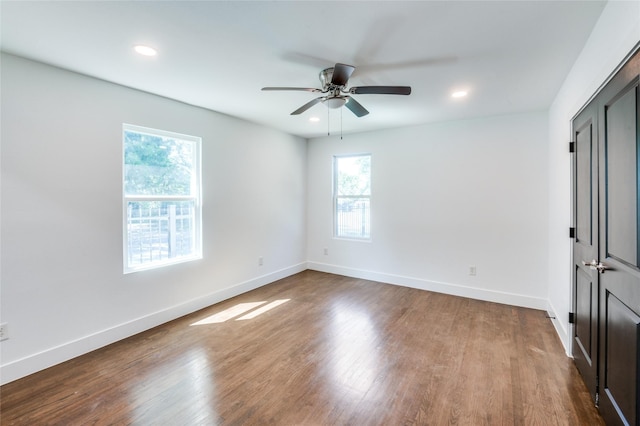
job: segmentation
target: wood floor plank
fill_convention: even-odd
[[[553,327],[543,312],[310,271],[305,271],[6,385],[0,388],[0,421],[1,425],[286,425],[599,425],[603,424],[572,361],[566,357]]]

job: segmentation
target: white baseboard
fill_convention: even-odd
[[[567,356],[572,357],[572,340],[570,332],[572,333],[571,326],[567,322],[561,321],[557,311],[551,302],[549,300],[548,304],[547,311],[550,317],[552,317],[552,323],[559,337],[567,355]]]
[[[440,282],[373,271],[364,270],[345,267],[315,262],[308,262],[308,269],[351,277],[364,279],[413,288],[447,294],[492,302],[535,309],[544,310],[548,309],[548,301],[545,299],[522,295],[465,286],[456,284]]]
[[[182,303],[136,319],[48,349],[8,363],[0,366],[0,384],[5,384],[92,351],[170,321],[243,293],[247,292],[278,280],[303,271],[307,269],[307,263],[303,262],[229,287]]]

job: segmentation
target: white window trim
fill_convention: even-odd
[[[122,222],[123,236],[123,270],[124,274],[153,269],[198,260],[203,258],[202,243],[202,178],[201,171],[202,153],[202,138],[194,136],[123,123],[121,143],[122,147],[122,180],[121,184],[123,216]],[[196,156],[194,176],[198,182],[196,194],[192,196],[126,196],[124,188],[125,182],[125,176],[124,157],[125,153],[124,144],[125,135],[126,131],[187,141],[195,143],[194,155]],[[195,236],[194,251],[192,255],[158,261],[150,264],[135,266],[128,266],[128,234],[127,223],[128,219],[127,208],[129,202],[142,201],[148,200],[171,201],[185,201],[194,200],[195,204],[194,232]]]

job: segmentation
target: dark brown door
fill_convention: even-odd
[[[595,402],[597,385],[598,357],[598,271],[590,265],[597,264],[598,250],[598,154],[597,109],[592,103],[573,120],[574,154],[574,211],[575,237],[573,246],[574,256],[573,284],[574,306],[574,342],[572,352],[577,366]]]
[[[640,248],[639,164],[640,160],[640,100],[638,82],[640,71],[640,55],[636,54],[598,95],[600,119],[598,133],[599,145],[599,191],[600,197],[599,210],[600,232],[599,246],[600,320],[599,353],[600,357],[599,378],[599,408],[608,424],[621,424],[640,425],[640,394],[639,390],[640,374]]]
[[[573,277],[574,341],[572,352],[577,366],[601,413],[608,424],[640,425],[640,167],[640,53],[635,53],[572,122],[575,152],[573,172],[574,188],[574,218],[575,228]]]
[[[573,281],[575,317],[573,355],[584,380],[607,424],[640,425],[640,166],[640,53],[635,53],[572,122],[575,150],[573,174],[575,239],[573,249],[575,259]]]

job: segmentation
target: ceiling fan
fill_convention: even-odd
[[[407,86],[362,86],[347,88],[347,83],[356,67],[340,63],[336,63],[334,67],[325,69],[319,73],[319,78],[323,88],[313,88],[285,87],[265,87],[261,89],[264,91],[306,91],[316,93],[323,93],[324,95],[310,101],[291,113],[291,115],[299,115],[318,103],[323,103],[329,108],[335,109],[345,106],[357,116],[361,117],[370,113],[350,95],[371,94],[409,95],[411,92],[411,87]]]

